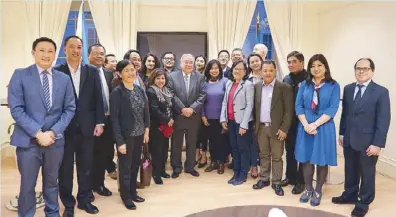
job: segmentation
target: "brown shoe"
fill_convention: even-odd
[[[219,164],[217,171],[217,173],[221,175],[222,174],[224,174],[224,164]]]
[[[117,171],[113,171],[115,172],[108,173],[109,177],[115,180],[117,180]]]
[[[208,167],[203,171],[207,172],[211,172],[216,169],[217,169],[218,165],[217,163],[212,161]]]

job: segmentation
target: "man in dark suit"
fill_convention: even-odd
[[[170,52],[166,52],[162,55],[162,59],[163,69],[169,74],[175,71],[178,71],[178,69],[176,69],[175,63],[176,59],[176,55],[174,53]]]
[[[231,54],[231,59],[232,63],[236,62],[237,61],[243,61],[245,58],[245,56],[242,49],[240,48],[237,48],[233,49],[233,50]],[[229,66],[228,68],[227,66],[228,70],[224,71],[224,77],[230,78],[232,71],[231,73]],[[228,65],[228,62],[227,63]]]
[[[54,41],[45,37],[41,37],[33,42],[32,51],[35,60],[35,64],[23,69],[17,69],[13,74],[8,87],[8,101],[12,116],[16,123],[11,139],[11,145],[16,146],[16,151],[18,167],[21,177],[20,193],[18,199],[18,216],[31,217],[35,216],[36,208],[36,197],[35,188],[40,168],[42,166],[43,193],[45,204],[44,214],[49,217],[59,217],[58,190],[58,173],[64,152],[64,131],[73,117],[76,109],[73,93],[72,83],[66,75],[52,68],[52,64],[55,59],[56,49],[56,45]]]
[[[254,109],[255,119],[255,131],[260,152],[259,151],[260,163],[260,179],[257,184],[253,185],[253,189],[261,189],[270,185],[271,168],[272,170],[272,187],[278,196],[283,196],[284,192],[281,186],[281,181],[283,170],[283,162],[282,158],[284,150],[284,141],[292,122],[294,103],[292,89],[290,85],[280,82],[276,80],[276,66],[274,61],[264,61],[262,68],[262,72],[263,82],[258,82],[255,86],[255,105]]]
[[[295,157],[295,147],[297,135],[297,129],[299,120],[293,108],[293,117],[291,126],[289,130],[287,138],[285,139],[286,159],[286,178],[282,182],[282,187],[289,185],[294,185],[292,190],[292,194],[301,194],[305,189],[305,184],[303,176],[302,168],[302,164],[298,163]],[[287,57],[288,68],[290,73],[283,79],[283,82],[288,84],[292,87],[293,91],[293,103],[295,100],[301,83],[305,80],[307,76],[307,72],[304,68],[304,55],[297,51],[292,51]]]
[[[169,86],[170,90],[174,95],[173,101],[175,113],[175,130],[172,137],[171,152],[171,165],[173,169],[172,178],[177,178],[182,171],[183,166],[181,160],[182,155],[183,137],[186,136],[186,160],[184,166],[184,171],[194,176],[199,176],[199,173],[194,168],[196,164],[195,156],[195,152],[198,133],[201,118],[200,117],[201,111],[206,95],[204,91],[204,77],[201,73],[194,72],[194,56],[190,54],[183,54],[180,61],[181,71],[175,71],[169,75]]]
[[[105,172],[107,165],[107,159],[114,157],[114,146],[115,142],[113,138],[112,128],[110,123],[109,98],[111,91],[111,83],[113,79],[113,73],[103,67],[106,51],[104,47],[100,44],[94,44],[89,47],[88,52],[89,63],[97,67],[101,83],[102,89],[102,97],[104,108],[105,120],[104,124],[105,124],[103,133],[99,136],[95,138],[94,155],[94,160],[92,172],[92,190],[102,196],[111,196],[112,192],[104,186]]]
[[[369,209],[369,205],[373,202],[375,195],[375,185],[376,165],[380,151],[385,147],[387,135],[390,123],[390,100],[388,90],[372,81],[375,69],[374,62],[368,58],[361,58],[355,64],[354,68],[357,82],[345,86],[342,103],[342,112],[340,126],[340,133],[339,144],[343,146],[345,161],[345,178],[344,191],[341,196],[332,198],[332,202],[336,204],[356,204],[351,214],[354,217],[361,217],[365,216]]]
[[[77,202],[78,200],[78,208],[84,210],[88,213],[95,214],[99,212],[96,206],[92,205],[93,200],[90,196],[92,192],[91,180],[94,150],[94,137],[102,135],[105,118],[104,105],[103,105],[101,81],[98,70],[95,66],[82,63],[82,40],[76,36],[71,36],[65,39],[64,46],[66,57],[66,63],[56,66],[55,69],[64,72],[72,80],[77,109],[74,117],[65,132],[65,152],[59,174],[60,197],[65,207],[63,217],[70,217],[74,216],[74,208],[76,201],[72,194],[73,186],[74,156],[76,156],[76,161],[78,185]]]
[[[218,61],[219,61],[222,68],[221,69],[223,72],[224,77],[227,77],[228,79],[229,74],[228,70],[229,72],[230,67],[228,67],[228,65],[230,58],[230,53],[226,50],[220,50],[218,54]]]

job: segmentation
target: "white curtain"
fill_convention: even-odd
[[[257,0],[220,0],[222,1],[207,0],[208,35],[209,41],[209,58],[217,58],[217,53],[221,50],[225,49],[230,51],[235,48],[242,48],[244,42],[250,26],[257,2]]]
[[[107,52],[115,54],[118,60],[122,59],[126,51],[130,49],[136,49],[137,31],[137,14],[138,2],[135,0],[122,0],[106,1],[88,0],[91,11],[100,43],[106,48]]]
[[[283,78],[283,75],[288,75],[287,58],[287,54],[294,50],[300,51],[302,43],[303,15],[303,3],[296,1],[286,1],[264,0],[265,7],[270,28],[274,44],[278,62],[279,70],[279,76]]]
[[[57,56],[61,46],[71,5],[72,0],[53,1],[37,0],[33,0],[29,1],[24,1],[25,7],[25,12],[27,17],[27,21],[26,26],[20,28],[29,28],[28,34],[25,35],[25,44],[26,52],[24,52],[26,65],[32,64],[32,56],[30,52],[29,52],[32,48],[32,42],[36,39],[40,37],[46,37],[50,38],[56,42],[57,46]]]

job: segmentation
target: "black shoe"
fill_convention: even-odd
[[[133,201],[139,203],[145,202],[145,199],[137,195],[133,198],[132,199]]]
[[[281,186],[284,187],[288,186],[289,185],[294,185],[298,184],[294,181],[292,181],[287,178],[281,181]]]
[[[98,188],[93,189],[93,191],[102,196],[111,196],[112,194],[112,193],[109,189],[104,186],[101,186]]]
[[[367,214],[368,210],[360,209],[362,208],[355,207],[351,213],[351,216],[354,217],[363,217]]]
[[[268,181],[260,180],[255,184],[253,185],[253,189],[257,190],[261,189],[270,185],[270,182]]]
[[[129,199],[124,201],[123,201],[126,208],[130,210],[136,210],[136,206],[131,199]]]
[[[175,179],[179,177],[180,173],[176,172],[173,172],[171,176],[174,180]]]
[[[198,164],[198,168],[202,168],[206,166],[207,164],[207,159],[206,162],[202,163],[199,162]]]
[[[337,204],[353,204],[353,205],[357,203],[357,199],[350,199],[343,196],[338,196],[340,197],[333,197],[332,199],[332,203]]]
[[[63,217],[74,217],[74,208],[69,209],[67,208],[66,208],[63,213],[62,216]]]
[[[236,180],[236,176],[234,174],[231,179],[226,183],[230,184],[234,184],[232,183]]]
[[[95,197],[93,193],[93,191],[90,191],[88,195],[88,196],[90,203],[94,202],[95,201]]]
[[[164,172],[161,174],[162,179],[163,178],[170,178],[171,177],[168,173]]]
[[[78,206],[77,207],[82,210],[85,210],[87,213],[92,214],[97,214],[99,212],[98,208],[90,203],[85,203],[87,204],[78,204]]]
[[[305,184],[301,184],[297,183],[293,188],[292,190],[292,194],[297,195],[302,193],[305,189]]]
[[[274,190],[276,194],[276,195],[280,196],[284,196],[284,192],[281,185],[279,184],[272,184],[272,186],[271,186]]]
[[[164,184],[163,183],[163,182],[160,176],[154,176],[153,179],[155,183],[155,184],[160,185]]]
[[[219,165],[215,162],[212,161],[208,167],[203,171],[208,172],[212,172],[212,171],[217,169]]]
[[[199,177],[201,175],[195,170],[193,170],[185,173],[188,173],[195,177]]]

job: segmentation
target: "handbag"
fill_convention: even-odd
[[[173,134],[174,128],[169,126],[168,125],[168,124],[160,124],[159,129],[162,134],[165,138],[171,138],[169,137]]]
[[[140,185],[143,186],[150,186],[152,175],[152,162],[150,154],[148,149],[148,145],[146,142],[143,146],[143,157],[141,161],[140,170]]]

